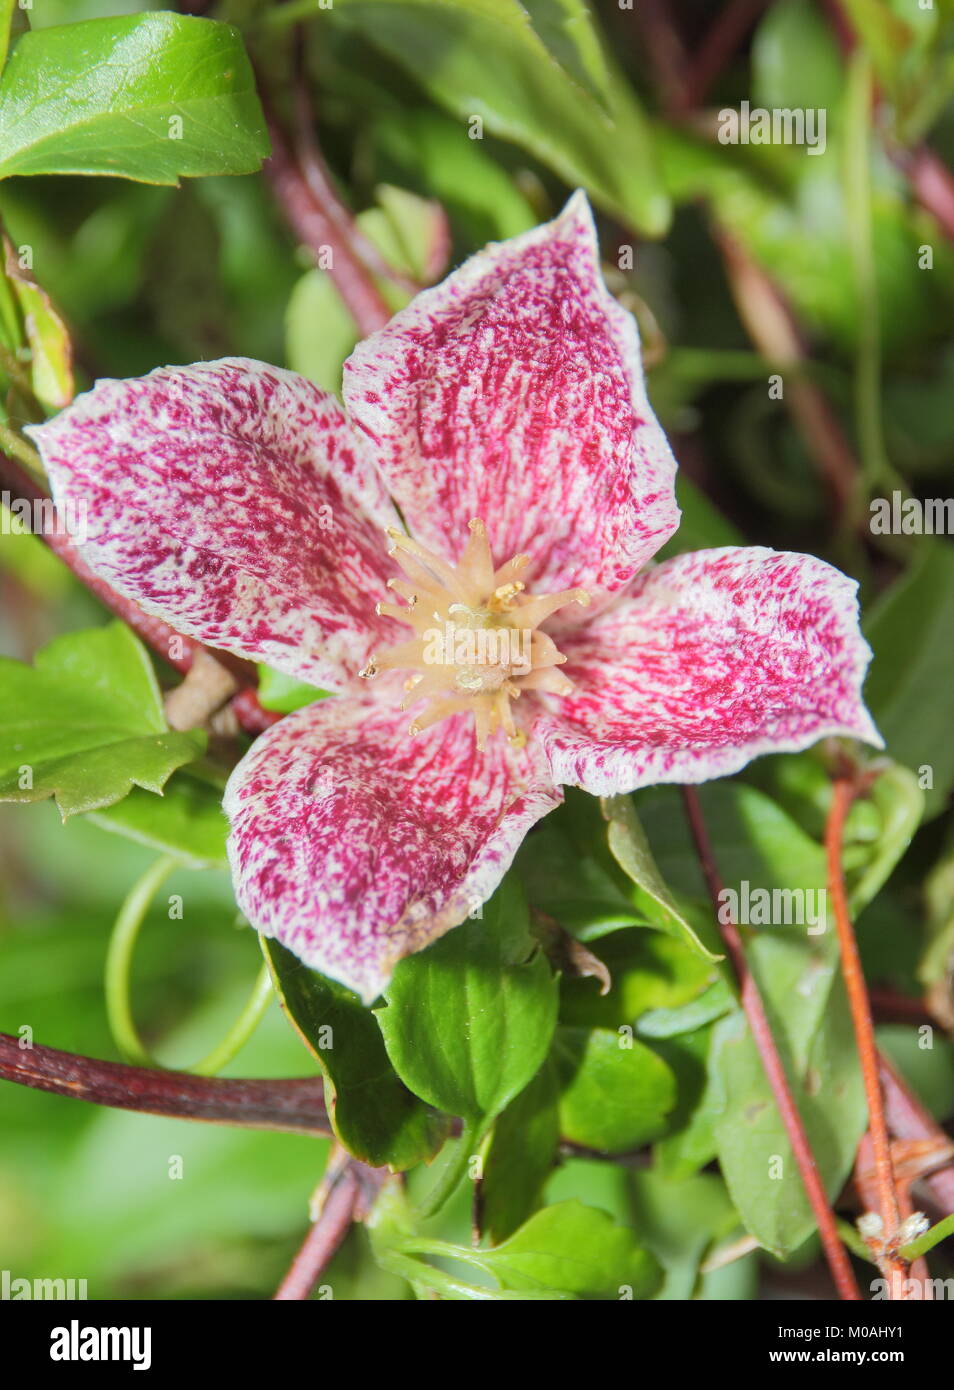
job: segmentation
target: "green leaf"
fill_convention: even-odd
[[[549,1059],[533,1079],[507,1106],[496,1121],[484,1161],[481,1191],[483,1225],[494,1244],[504,1240],[532,1214],[539,1204],[543,1186],[556,1160],[559,1133],[556,1076]]]
[[[874,656],[864,696],[892,757],[918,773],[924,791],[928,818],[940,813],[954,784],[954,741],[949,737],[950,717],[949,691],[954,683],[954,647],[950,635],[954,627],[954,555],[950,548],[923,538],[917,563],[892,586],[873,608],[864,625]]]
[[[659,1137],[666,1127],[666,1117],[676,1101],[676,1083],[671,1070],[654,1051],[638,1040],[605,1030],[561,1027],[557,1031],[553,1051],[561,1082],[559,1108],[561,1137],[586,1148],[613,1154],[635,1149]]]
[[[677,1104],[669,1116],[667,1134],[654,1144],[655,1165],[661,1176],[672,1179],[689,1177],[708,1165],[716,1155],[714,1090],[708,1065],[714,1029],[703,1025],[697,1031],[655,1041],[654,1046],[675,1075],[677,1087]]]
[[[738,782],[718,781],[699,788],[699,797],[719,872],[726,889],[741,893],[743,881],[753,890],[800,890],[804,907],[818,909],[827,880],[825,853],[779,806],[759,791]],[[789,912],[792,921],[746,928],[746,952],[767,1002],[774,1025],[791,1048],[797,1066],[804,1067],[811,1041],[826,1007],[838,966],[837,936],[826,912],[822,932],[809,932],[807,922],[799,924]],[[666,882],[681,895],[694,895],[706,903],[709,916],[713,915],[679,793],[668,787],[637,793],[636,801],[642,820],[651,830],[653,854]]]
[[[430,1159],[442,1145],[448,1131],[445,1120],[430,1110],[401,1083],[388,1059],[374,1013],[363,1006],[353,991],[308,969],[294,955],[272,939],[262,938],[262,948],[283,1008],[333,1088],[335,1103],[328,1108],[337,1137],[354,1156],[374,1166],[388,1166],[398,1172]]]
[[[844,0],[844,6],[850,23],[873,61],[880,83],[890,91],[896,90],[901,62],[914,41],[914,33],[909,24],[904,22],[879,0]]]
[[[917,970],[918,980],[929,987],[949,978],[954,962],[954,846],[949,842],[941,852],[925,882],[924,897],[926,908],[926,943]]]
[[[221,806],[221,796],[214,788],[186,774],[173,777],[166,786],[161,799],[135,787],[122,801],[111,807],[89,813],[87,819],[107,830],[164,853],[174,854],[190,867],[227,868],[226,843],[228,824]]]
[[[773,108],[820,108],[837,111],[843,93],[844,79],[840,53],[834,29],[812,0],[781,0],[768,10],[758,27],[752,43],[752,105]]]
[[[115,622],[104,627],[58,637],[38,654],[33,667],[0,657],[0,801],[35,801],[53,795],[64,819],[73,814],[108,807],[124,798],[134,785],[159,794],[173,771],[203,753],[206,739],[202,731],[168,732],[153,668],[142,645],[124,624]]]
[[[566,802],[529,836],[518,851],[516,865],[533,910],[552,917],[581,941],[590,942],[627,925],[647,925],[646,915],[635,903],[629,882],[610,854],[606,842],[605,824],[593,798],[569,788]]]
[[[608,837],[610,850],[616,860],[633,881],[637,904],[655,926],[681,940],[706,960],[713,961],[722,958],[706,947],[677,904],[657,867],[632,800],[629,796],[617,796],[603,801],[603,812],[609,824]]]
[[[507,1289],[522,1290],[556,1289],[582,1297],[614,1299],[651,1297],[660,1284],[661,1272],[655,1257],[638,1242],[636,1231],[615,1224],[606,1213],[576,1201],[567,1201],[542,1209],[505,1242],[489,1252],[480,1252],[481,1262]]]
[[[799,1248],[816,1227],[791,1148],[756,1048],[743,1015],[734,1014],[716,1025],[710,1064],[719,1162],[730,1194],[746,1226],[762,1247],[783,1258]],[[809,1044],[804,1062],[795,1063],[781,1036],[783,1058],[826,1192],[834,1200],[850,1172],[867,1117],[864,1093],[847,1002],[840,979]]]
[[[72,400],[74,392],[71,343],[67,328],[44,291],[19,268],[17,253],[5,236],[3,242],[6,281],[16,304],[21,324],[8,344],[14,352],[23,351],[28,355],[30,380],[33,394],[41,405],[51,412],[64,407]]]
[[[550,53],[567,73],[583,88],[601,101],[607,101],[609,77],[605,58],[592,14],[586,0],[524,0],[524,8],[530,17],[534,30]]]
[[[412,0],[344,0],[333,7],[329,19],[363,33],[373,44],[413,74],[433,99],[461,118],[460,141],[474,138],[472,120],[479,117],[487,131],[530,151],[572,185],[583,185],[606,210],[646,236],[660,236],[667,227],[671,209],[655,168],[648,124],[626,80],[607,59],[603,100],[578,85],[556,61],[529,24],[522,6],[503,0],[468,0],[467,4],[416,3]]]
[[[484,907],[482,920],[464,922],[422,952],[400,961],[385,995],[388,1005],[378,1015],[390,1059],[403,1081],[418,1095],[441,1110],[481,1125],[500,1113],[534,1076],[547,1054],[556,1022],[558,985],[545,958],[536,950],[527,928],[527,908],[516,880],[509,876]]]
[[[263,663],[258,663],[259,682],[257,694],[259,702],[265,709],[281,713],[290,713],[317,700],[327,697],[329,693],[300,681]]]
[[[668,1038],[691,1032],[723,1016],[735,1007],[735,1002],[727,985],[723,979],[719,979],[701,994],[688,1003],[675,1007],[663,1007],[650,1009],[637,1020],[636,1028],[641,1035],[648,1038]]]
[[[872,786],[867,803],[860,803],[860,809],[873,809],[878,814],[875,835],[860,863],[846,874],[852,914],[858,914],[879,892],[908,848],[922,818],[925,797],[913,772],[897,763],[890,763],[881,773]],[[846,851],[850,846],[851,819],[846,826]]]
[[[630,1174],[635,1216],[643,1239],[665,1268],[666,1280],[656,1297],[662,1300],[687,1301],[693,1297],[701,1261],[712,1241],[731,1234],[738,1220],[722,1182],[717,1177],[706,1174],[674,1180],[650,1170]]]
[[[589,948],[608,969],[612,986],[604,993],[599,992],[597,979],[591,978],[565,977],[561,983],[561,1021],[569,1024],[615,1029],[621,1025],[635,1025],[641,1029],[641,1021],[649,1010],[674,1010],[696,998],[717,975],[716,967],[676,939],[660,933],[637,928],[624,929],[602,937]],[[726,994],[727,1006],[731,1006],[731,997]]]
[[[387,164],[397,163],[406,182],[419,182],[445,207],[450,217],[461,226],[469,243],[479,246],[490,240],[503,240],[527,231],[539,221],[532,207],[503,167],[475,140],[462,140],[459,123],[433,108],[405,110],[395,109],[378,121],[373,132],[378,154]]]
[[[268,152],[268,142],[251,68],[236,29],[213,21],[164,13],[92,20],[28,33],[15,45],[0,82],[0,178],[16,174],[96,174],[123,177],[154,184],[173,184],[181,177],[257,171]]]

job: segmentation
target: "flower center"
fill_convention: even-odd
[[[388,585],[405,604],[379,603],[376,611],[413,628],[413,637],[373,656],[360,675],[368,679],[387,669],[409,670],[403,709],[424,700],[428,702],[408,727],[412,737],[434,723],[459,713],[474,714],[479,749],[499,726],[514,746],[522,746],[526,737],[516,726],[512,705],[526,689],[565,695],[573,685],[557,668],[566,661],[549,635],[539,630],[542,622],[568,603],[589,604],[589,594],[580,589],[532,597],[517,576],[530,563],[530,555],[518,554],[495,571],[484,523],[476,519],[469,522],[470,537],[456,565],[447,562],[395,528],[387,528],[393,547],[390,551],[407,578],[390,580]]]

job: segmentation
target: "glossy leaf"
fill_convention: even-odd
[[[417,5],[405,0],[345,0],[331,11],[334,20],[364,34],[374,45],[414,75],[434,100],[461,118],[460,139],[480,138],[483,130],[524,147],[571,184],[585,187],[599,204],[644,235],[658,236],[666,229],[670,207],[655,167],[649,126],[629,85],[607,60],[604,98],[594,97],[563,70],[525,20],[515,21],[522,8],[495,0],[476,0],[465,5]],[[505,9],[509,21],[498,22]]]
[[[657,867],[631,797],[619,796],[604,801],[604,814],[609,824],[608,837],[611,853],[633,882],[637,904],[653,924],[681,940],[707,960],[719,960],[719,954],[705,945],[678,906]]]
[[[181,177],[257,171],[269,148],[251,68],[237,31],[226,25],[197,18],[157,13],[95,20],[26,33],[15,46],[0,82],[0,178],[16,174],[100,174],[170,185]]]
[[[920,776],[925,795],[927,817],[938,814],[954,784],[954,741],[950,737],[950,690],[954,681],[954,647],[950,635],[954,627],[954,556],[949,547],[923,538],[915,566],[895,582],[871,611],[864,629],[875,654],[865,692],[866,702],[886,742],[888,753]]]
[[[613,1154],[635,1149],[660,1136],[677,1097],[674,1078],[669,1068],[654,1051],[638,1040],[606,1030],[559,1027],[554,1044],[554,1057],[561,1083],[559,1106],[561,1136],[588,1149]]]
[[[482,1254],[482,1262],[506,1288],[517,1290],[556,1289],[582,1297],[643,1299],[651,1296],[660,1283],[660,1268],[654,1256],[640,1244],[635,1231],[616,1225],[606,1213],[572,1200],[542,1209],[502,1245]]]
[[[262,945],[282,1006],[311,1054],[318,1061],[334,1096],[329,1108],[335,1134],[351,1154],[374,1166],[388,1166],[398,1171],[430,1159],[441,1146],[447,1134],[446,1122],[423,1104],[402,1083],[389,1062],[375,1017],[349,989],[308,969],[279,943],[262,937]]]
[[[103,828],[160,852],[174,854],[190,867],[227,868],[226,843],[228,824],[221,807],[221,793],[207,784],[187,775],[178,775],[166,784],[161,798],[136,788],[120,802],[113,806],[89,813],[87,818]]]
[[[559,1132],[557,1105],[557,1078],[552,1064],[549,1060],[524,1089],[509,1104],[496,1121],[484,1161],[481,1194],[483,1224],[492,1242],[497,1243],[511,1235],[533,1212],[539,1204],[544,1183],[556,1160]]]
[[[36,801],[53,795],[63,817],[114,805],[137,786],[159,794],[173,770],[201,755],[207,738],[202,731],[169,732],[152,666],[143,646],[124,624],[114,622],[105,627],[59,636],[37,655],[34,667],[0,657],[0,801]]]
[[[518,884],[510,875],[483,909],[483,919],[465,922],[420,953],[400,961],[385,995],[388,1006],[377,1014],[391,1061],[408,1087],[435,1107],[480,1125],[500,1113],[534,1076],[547,1054],[556,1021],[557,983],[544,956],[537,951],[527,928],[527,908]]]
[[[785,1131],[755,1045],[743,1017],[738,1013],[717,1023],[710,1062],[718,1159],[731,1196],[749,1232],[766,1248],[783,1259],[801,1246],[816,1226]],[[819,1172],[830,1199],[834,1199],[849,1175],[867,1117],[863,1087],[846,996],[839,980],[805,1052],[804,1062],[795,1062],[787,1049],[783,1053]]]

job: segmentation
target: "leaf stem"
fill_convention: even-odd
[[[18,432],[5,423],[0,422],[0,448],[13,457],[27,470],[32,480],[39,482],[43,480],[45,476],[39,454]]]
[[[696,788],[684,786],[682,790],[689,825],[716,914],[720,932],[740,986],[741,1002],[793,1151],[805,1191],[813,1211],[827,1262],[840,1297],[848,1301],[860,1301],[861,1295],[847,1255],[838,1234],[837,1223],[819,1174],[813,1153],[775,1042],[759,988],[748,966],[737,924],[725,921],[723,886],[718,871]]]
[[[156,860],[132,887],[121,905],[110,940],[105,967],[105,996],[108,1021],[113,1038],[120,1053],[127,1062],[147,1066],[156,1065],[140,1037],[132,1015],[129,984],[133,953],[143,920],[156,894],[178,863],[175,857],[167,855]]]
[[[207,1076],[215,1075],[225,1067],[238,1053],[251,1037],[275,996],[268,968],[264,963],[259,971],[253,988],[241,1012],[223,1039],[203,1058],[188,1069],[193,1074]]]
[[[456,1190],[466,1173],[468,1164],[477,1146],[480,1130],[480,1121],[469,1119],[464,1121],[460,1136],[455,1142],[452,1151],[445,1156],[442,1168],[434,1184],[418,1205],[417,1214],[422,1219],[435,1215],[446,1203]]]
[[[120,909],[109,945],[105,970],[105,987],[107,1014],[111,1031],[118,1049],[127,1062],[150,1067],[163,1067],[145,1047],[134,1021],[130,999],[130,977],[134,950],[144,918],[154,897],[172,871],[182,864],[176,857],[167,855],[156,860],[131,889]],[[273,997],[273,990],[267,966],[263,965],[259,971],[251,993],[241,1012],[223,1039],[198,1062],[186,1070],[201,1076],[212,1076],[229,1063],[251,1037]]]

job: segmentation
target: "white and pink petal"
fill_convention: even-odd
[[[850,736],[877,746],[883,745],[860,694],[871,652],[860,632],[855,582],[817,558],[752,547],[694,552],[663,563],[639,576],[631,592],[561,642],[569,661],[562,669],[577,687],[539,718],[536,728],[556,782],[580,786],[595,795],[610,795],[661,782],[695,783],[733,773],[761,753],[801,751],[828,735]]]
[[[390,572],[383,528],[398,522],[379,477],[363,457],[338,402],[298,375],[246,359],[226,359],[187,367],[159,369],[140,379],[100,382],[52,420],[31,430],[44,460],[56,504],[64,515],[82,520],[76,536],[87,563],[114,588],[177,629],[208,644],[270,665],[318,685],[336,690],[353,677],[376,646],[394,640],[395,626],[373,612]]]
[[[675,464],[665,436],[648,403],[635,321],[605,289],[590,207],[580,192],[554,221],[475,255],[440,285],[420,294],[385,327],[359,345],[345,366],[345,400],[352,419],[366,437],[413,535],[447,559],[456,560],[466,541],[468,520],[480,517],[487,526],[497,565],[524,551],[533,561],[523,577],[536,590],[588,589],[596,601],[620,589],[672,534],[679,520],[673,489]]]
[[[309,966],[353,988],[368,1003],[381,992],[400,958],[419,950],[476,911],[498,886],[527,830],[563,798],[526,751],[516,752],[498,737],[481,754],[476,747],[472,717],[455,716],[410,739],[407,715],[373,694],[322,700],[288,717],[259,739],[231,776],[223,803],[231,824],[229,852],[238,904],[255,928],[282,943]]]

